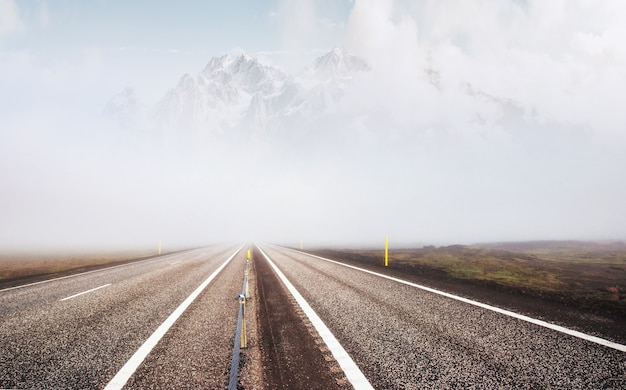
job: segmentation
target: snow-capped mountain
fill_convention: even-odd
[[[347,81],[351,79],[355,72],[368,71],[371,69],[365,61],[358,57],[345,52],[339,48],[335,48],[324,56],[317,58],[312,66],[308,68],[306,73],[312,78],[323,81]]]
[[[168,91],[155,108],[155,117],[158,128],[169,137],[203,140],[219,137],[236,137],[268,139],[288,131],[299,131],[329,111],[340,100],[344,90],[355,75],[370,68],[364,61],[339,49],[333,50],[319,58],[301,74],[292,76],[275,67],[263,64],[257,59],[245,53],[229,54],[211,59],[202,72],[194,77],[188,74],[183,76],[176,87]]]
[[[349,143],[356,139],[373,144],[379,139],[403,139],[410,135],[419,138],[428,138],[434,129],[441,134],[460,128],[495,129],[505,127],[509,130],[528,120],[524,106],[515,100],[490,93],[466,81],[456,88],[435,68],[415,69],[415,75],[396,74],[379,66],[370,72],[370,66],[362,59],[337,48],[318,58],[302,72],[292,75],[243,52],[234,53],[212,58],[198,75],[183,74],[176,86],[168,91],[150,112],[141,112],[133,89],[126,89],[107,104],[105,114],[125,130],[134,130],[139,141],[146,140],[164,145],[192,144],[204,151],[207,144],[219,146],[221,141],[241,141],[260,140],[272,145],[285,144],[334,143],[338,140]],[[458,123],[451,123],[446,110],[457,111]]]

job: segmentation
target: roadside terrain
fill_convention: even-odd
[[[66,253],[52,254],[30,253],[0,253],[0,289],[11,287],[22,284],[35,282],[46,279],[51,275],[58,277],[99,269],[103,267],[119,265],[151,258],[160,255],[154,250],[134,250],[130,251],[123,251],[103,253],[78,253],[70,254]],[[163,252],[163,254],[177,252]]]
[[[469,246],[455,245],[451,246],[389,249],[389,267],[384,267],[384,251],[368,249],[315,249],[308,252],[396,276],[510,309],[534,315],[550,321],[567,325],[573,325],[588,332],[606,334],[622,342],[626,340],[626,254],[626,243],[598,243],[574,241],[546,241],[539,242],[480,244]]]
[[[357,268],[345,267],[347,261],[325,261],[302,252],[279,247],[264,246],[263,249],[324,322],[375,389],[492,389],[496,388],[519,389],[551,388],[556,389],[625,389],[626,381],[624,344],[610,347],[595,342],[586,334],[579,337],[480,305],[474,305],[451,296],[463,295],[486,304],[493,297],[500,297],[499,307],[511,307],[511,311],[524,313],[519,304],[547,307],[544,301],[518,295],[500,293],[489,288],[467,288],[467,294],[454,291],[461,283],[454,281],[446,284],[444,279],[413,277],[396,269],[377,268],[375,273],[364,272],[365,265]],[[453,294],[447,296],[417,287],[412,282],[422,286],[427,284]],[[612,327],[615,334],[624,332],[622,327]],[[380,273],[395,277],[399,280],[380,277]]]

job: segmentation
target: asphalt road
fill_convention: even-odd
[[[128,360],[177,307],[234,253],[237,247],[222,247],[196,249],[28,286],[0,291],[0,388],[104,388]],[[128,380],[127,386],[139,388],[222,388],[227,381],[238,307],[235,298],[241,287],[245,262],[245,251],[240,251],[206,287],[155,347]]]
[[[345,359],[332,360],[333,346],[320,341],[329,337],[312,329],[316,321],[321,320],[368,383],[380,389],[485,388],[626,389],[626,352],[620,351],[464,302],[279,247],[261,247],[301,296],[295,299],[269,265],[258,264],[261,288],[251,294],[263,299],[258,320],[260,341],[247,351],[243,375],[247,375],[247,388],[308,388],[317,383],[317,388],[349,387],[348,379],[356,375],[337,371],[338,366],[347,367]],[[235,247],[215,246],[163,256],[17,288],[0,290],[0,388],[103,388],[111,384],[166,322],[187,302],[191,302],[172,325],[115,388],[225,388],[228,378],[238,304],[235,298],[241,288],[246,252]],[[307,321],[307,309],[297,309],[303,297],[320,318]],[[257,362],[249,362],[255,351],[262,353]],[[256,364],[256,372],[249,371]]]
[[[284,249],[264,246],[264,250],[322,319],[374,387],[389,389],[493,388],[626,389],[626,353],[495,312],[376,276]]]

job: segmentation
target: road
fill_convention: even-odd
[[[236,251],[236,247],[215,246],[187,251],[28,286],[0,291],[0,388],[104,388],[157,328],[213,273]],[[128,379],[127,388],[157,387],[162,388],[222,388],[227,381],[238,307],[235,298],[241,287],[246,254],[240,251],[212,280],[142,362]]]
[[[411,389],[436,388],[626,388],[626,352],[466,302],[292,250],[266,245],[254,250],[249,326],[253,338],[244,355],[241,382],[247,388],[368,388]],[[211,246],[9,289],[0,290],[0,388],[224,388],[228,378],[238,306],[235,298],[241,290],[246,252],[239,247]]]
[[[626,388],[626,353],[489,310],[360,271],[281,248],[264,246],[264,251],[312,307],[352,358],[374,388],[415,389],[434,388]]]

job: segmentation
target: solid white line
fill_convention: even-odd
[[[373,387],[356,364],[341,345],[332,333],[308,303],[262,249],[257,246],[259,250],[267,260],[282,281],[293,296],[316,329],[318,333],[325,343],[342,369],[354,388],[358,390],[363,389],[373,389]]]
[[[85,291],[81,292],[65,298],[59,300],[61,301],[65,301],[94,291],[107,287],[111,285],[111,283],[109,283],[104,285]]]
[[[180,260],[176,261],[173,262],[169,264],[171,265],[174,265],[179,263],[182,261]]]
[[[193,292],[181,304],[154,332],[134,354],[105,387],[105,390],[117,389],[121,389],[154,347],[177,320],[196,298],[219,273],[236,255],[243,247],[243,245],[238,249],[222,264]]]
[[[550,329],[614,349],[624,352],[626,352],[626,345],[621,344],[564,327],[503,309],[455,295],[414,283],[365,269],[343,263],[312,254],[291,249],[292,248],[283,248],[291,251],[350,268],[394,281],[456,300],[492,311]]]

